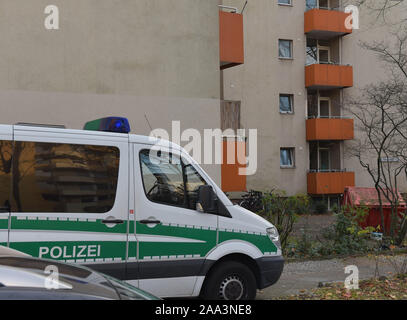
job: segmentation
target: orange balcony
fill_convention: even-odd
[[[222,70],[228,68],[245,63],[244,62],[244,44],[243,21],[243,15],[229,12],[219,11],[219,26],[220,48],[220,67]]]
[[[316,119],[308,119],[306,122],[306,135],[307,141],[339,140],[350,140],[354,139],[354,119],[339,119],[321,118]]]
[[[327,64],[314,64],[305,67],[305,84],[306,88],[311,89],[337,89],[351,87],[353,86],[353,70],[352,66],[339,65]]]
[[[312,173],[308,173],[307,178],[308,193],[313,195],[336,194],[343,194],[345,187],[351,186],[355,186],[355,176],[354,172],[314,172]]]
[[[323,39],[325,40],[345,35],[352,33],[352,29],[347,29],[345,26],[345,21],[350,14],[338,11],[330,10],[317,9],[313,9],[306,12],[304,18],[305,21],[304,26],[304,30],[305,34],[310,37],[316,39]]]
[[[246,191],[246,178],[245,171],[246,165],[241,164],[238,162],[244,162],[246,154],[246,141],[226,140],[223,143],[223,147],[221,171],[221,187],[224,192]]]

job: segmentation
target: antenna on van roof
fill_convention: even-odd
[[[18,122],[14,125],[25,126],[40,127],[57,128],[65,129],[66,128],[65,125],[60,125],[46,124],[32,123],[22,122]]]
[[[151,125],[146,114],[144,114],[144,116],[148,125],[150,129],[150,135],[153,130]],[[157,137],[154,133],[154,137],[157,138]]]
[[[246,0],[246,1],[243,8],[241,12],[242,15],[247,5],[248,1],[249,0]]]
[[[146,114],[144,114],[144,116],[150,129],[150,131],[154,131],[153,130],[150,123]]]

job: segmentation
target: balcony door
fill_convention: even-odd
[[[319,0],[318,3],[319,8],[322,9],[330,9],[330,0]]]
[[[319,117],[322,118],[330,118],[330,116],[331,102],[329,97],[319,97]]]
[[[329,171],[330,169],[330,152],[329,148],[319,148],[318,151],[318,167],[319,171]]]
[[[325,46],[318,46],[318,62],[321,64],[326,64],[330,63],[330,48]]]
[[[322,9],[329,9],[331,8],[330,4],[331,6],[330,0],[306,0],[306,9],[308,10],[317,8]]]

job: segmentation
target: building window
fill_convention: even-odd
[[[292,49],[293,44],[292,40],[285,40],[279,39],[279,58],[287,59],[291,59],[293,58]]]
[[[292,1],[290,0],[278,0],[278,4],[281,5],[290,5],[290,6],[292,5]]]
[[[280,113],[285,113],[283,114],[289,113],[293,113],[293,95],[291,94],[280,94],[279,99],[279,105]]]
[[[316,9],[324,9],[328,10],[334,8],[338,6],[338,4],[335,6],[336,1],[331,4],[332,1],[330,0],[306,0],[306,10]]]
[[[280,148],[280,167],[285,168],[292,168],[295,166],[294,155],[294,148]]]
[[[310,10],[313,9],[318,8],[318,1],[316,0],[306,0],[306,10]]]
[[[306,43],[306,65],[310,65],[318,63],[318,43],[316,39],[307,38]]]
[[[331,54],[331,46],[329,41],[325,41],[307,38],[306,45],[306,65],[317,64],[324,64],[337,63],[337,61],[330,61],[336,59],[332,59]]]

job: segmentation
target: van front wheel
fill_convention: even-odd
[[[204,286],[203,293],[203,298],[213,300],[253,300],[256,295],[256,280],[251,270],[246,265],[233,261],[227,261],[215,267],[216,269],[211,272]]]

